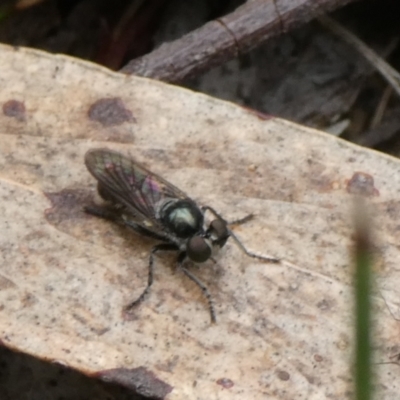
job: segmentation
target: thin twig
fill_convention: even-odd
[[[230,14],[210,22],[175,41],[164,44],[151,53],[131,61],[120,71],[130,74],[149,77],[169,82],[180,82],[207,70],[215,66],[220,65],[256,47],[270,38],[291,30],[313,19],[318,15],[328,12],[345,5],[356,0],[275,0],[271,1],[261,0],[253,0],[247,2]]]

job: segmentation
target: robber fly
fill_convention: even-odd
[[[216,322],[216,317],[213,300],[205,284],[183,265],[186,258],[195,263],[203,263],[211,258],[214,250],[223,247],[230,236],[244,253],[251,257],[270,262],[279,262],[276,258],[259,256],[248,251],[231,230],[228,223],[212,208],[208,206],[200,207],[182,191],[156,174],[150,171],[136,161],[117,152],[107,149],[92,149],[85,154],[85,164],[88,170],[98,182],[98,191],[100,195],[109,204],[101,207],[95,206],[86,207],[85,211],[90,214],[111,220],[126,226],[143,235],[159,240],[161,243],[155,245],[150,252],[148,277],[147,286],[139,297],[125,308],[128,312],[142,301],[149,292],[153,282],[153,258],[156,253],[162,251],[178,251],[177,263],[180,270],[190,279],[200,287],[208,302],[212,322]],[[204,227],[204,215],[206,211],[210,212],[215,218],[208,227]],[[241,223],[249,220],[251,216],[233,223]]]

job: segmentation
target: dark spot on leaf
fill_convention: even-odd
[[[323,357],[322,356],[318,354],[314,354],[314,360],[317,362],[321,362],[323,361]]]
[[[233,387],[234,386],[234,382],[230,379],[226,378],[221,378],[217,380],[217,384],[225,388],[225,389],[229,389]]]
[[[324,311],[331,310],[333,307],[335,305],[331,303],[333,302],[327,299],[323,299],[317,303],[317,307],[322,311]]]
[[[95,375],[104,381],[116,383],[126,387],[132,390],[137,394],[153,400],[163,400],[173,389],[173,387],[161,380],[152,372],[143,367],[140,367],[132,369],[118,368],[100,372]]]
[[[32,306],[38,302],[37,298],[31,293],[26,293],[22,296],[21,300],[22,306],[23,308],[27,308]]]
[[[51,208],[45,210],[45,216],[48,222],[53,225],[57,225],[63,222],[67,222],[82,217],[84,205],[88,204],[90,198],[88,191],[65,189],[59,192],[45,193],[46,197],[48,197],[52,204]]]
[[[135,122],[132,112],[126,108],[124,104],[120,98],[105,98],[97,101],[91,106],[88,112],[88,115],[91,120],[96,121],[102,124],[103,126],[108,127],[116,125],[120,125],[126,122]]]
[[[26,111],[24,103],[16,100],[10,100],[3,104],[3,114],[9,117],[15,118],[16,119],[21,122],[25,121],[25,113]]]
[[[17,285],[11,280],[1,275],[0,276],[0,290],[3,291],[9,288],[15,288]]]
[[[290,375],[289,373],[285,371],[279,370],[278,372],[277,370],[277,375],[280,380],[284,381],[288,381],[290,379]]]
[[[172,373],[177,365],[179,360],[179,356],[176,355],[171,358],[167,360],[163,363],[157,365],[157,369],[161,370],[162,371]]]
[[[208,124],[211,125],[215,125],[215,121],[213,119],[209,118],[208,118],[204,121]]]
[[[374,186],[374,181],[373,177],[369,174],[362,172],[355,172],[352,177],[347,183],[347,192],[353,194],[367,197],[374,196],[379,196],[379,192]]]

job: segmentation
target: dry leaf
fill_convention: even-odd
[[[344,399],[352,389],[351,369],[352,349],[352,209],[354,193],[369,198],[375,213],[377,246],[376,283],[394,313],[399,302],[398,235],[400,177],[398,160],[350,144],[327,135],[274,118],[268,118],[226,102],[155,81],[125,76],[72,58],[1,46],[1,79],[0,224],[1,270],[0,274],[1,340],[6,346],[124,384],[149,397],[172,399],[322,399]],[[133,319],[123,318],[122,308],[142,291],[146,283],[149,251],[154,242],[113,224],[85,214],[81,209],[96,200],[95,182],[84,167],[83,157],[88,148],[107,147],[129,154],[188,193],[195,201],[215,207],[229,220],[255,213],[256,218],[234,230],[250,250],[283,258],[282,264],[268,264],[246,257],[230,240],[217,261],[192,270],[206,283],[215,300],[218,323],[211,326],[206,301],[196,286],[176,270],[173,256],[157,256],[155,282],[149,297],[135,311]],[[377,291],[375,308],[380,320],[376,332],[377,362],[389,361],[400,341],[399,323],[393,319]],[[394,398],[400,387],[394,378],[399,372],[397,365],[379,365],[380,399]]]

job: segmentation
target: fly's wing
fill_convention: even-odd
[[[145,228],[155,231],[164,230],[160,223],[156,218],[157,205],[162,200],[166,198],[188,199],[188,196],[183,192],[159,176],[153,173],[132,159],[124,156],[118,152],[106,149],[91,149],[85,155],[85,165],[89,171],[115,200],[125,206],[130,213],[132,218],[137,224],[141,225]]]

